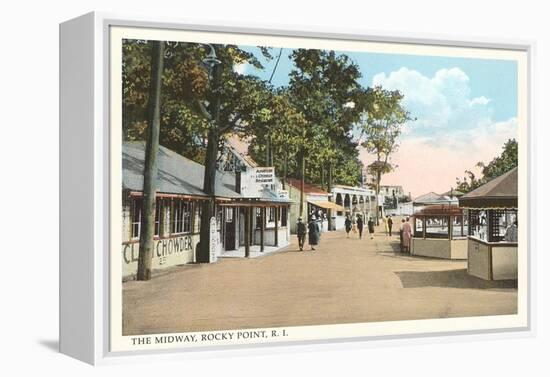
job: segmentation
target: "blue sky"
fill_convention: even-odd
[[[479,160],[487,163],[499,154],[502,146],[506,140],[517,136],[517,65],[515,61],[394,54],[345,52],[359,67],[362,74],[360,82],[365,87],[380,85],[387,89],[400,90],[404,95],[404,104],[416,121],[411,122],[404,128],[399,152],[394,155],[393,162],[400,167],[394,172],[384,177],[383,184],[401,184],[415,196],[430,191],[445,192],[455,183],[456,177],[462,177],[465,169],[471,169]],[[293,65],[289,57],[291,49],[283,49],[282,57],[272,82],[276,86],[287,85]],[[262,59],[265,70],[258,70],[253,67],[244,65],[235,68],[238,72],[256,75],[267,80],[271,74],[276,59],[268,62]],[[261,53],[257,47],[240,47],[261,57]],[[361,156],[364,163],[369,163],[370,156],[362,151]],[[438,180],[426,176],[426,170],[432,171]],[[271,50],[274,57],[279,53],[279,48]]]

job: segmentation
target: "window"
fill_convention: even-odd
[[[423,218],[421,217],[417,217],[413,218],[415,219],[414,237],[421,238],[424,236],[423,231]]]
[[[281,227],[283,227],[287,226],[287,208],[286,206],[282,206],[280,211],[281,221]]]
[[[505,236],[508,228],[512,226],[516,227],[515,236],[511,237],[514,239],[509,239],[508,242],[517,242],[517,210],[500,209],[498,210],[489,210],[489,214],[491,217],[491,221],[490,242],[498,242],[507,241]]]
[[[139,238],[140,234],[141,224],[142,198],[132,198],[131,217],[131,239]]]
[[[133,198],[132,202],[131,215],[132,220],[131,227],[131,238],[136,239],[140,237],[141,231],[142,208],[143,202],[142,198]],[[162,211],[162,199],[156,199],[155,212],[154,236],[159,236],[161,229],[161,220],[160,222]]]
[[[275,208],[273,207],[269,207],[268,210],[268,222],[274,222],[275,214]]]
[[[468,235],[472,236],[481,240],[488,241],[487,230],[488,230],[487,223],[488,222],[487,215],[487,211],[483,210],[469,210],[469,217],[468,221],[470,226],[468,228]]]
[[[453,238],[461,237],[465,237],[467,235],[468,227],[468,218],[465,213],[461,216],[453,216],[452,218],[453,224],[453,228],[452,232],[453,234]]]
[[[448,238],[449,230],[448,217],[437,217],[426,217],[426,238]]]
[[[256,209],[256,229],[261,229],[263,220],[262,217],[262,209],[258,207]]]
[[[171,224],[171,233],[177,234],[180,233],[186,233],[191,231],[191,227],[192,221],[191,222],[193,206],[191,202],[182,200],[174,200],[173,205]]]
[[[155,221],[154,232],[154,236],[159,236],[161,232],[161,225],[162,225],[161,221],[162,209],[163,201],[160,199],[156,199],[155,208]]]
[[[231,207],[227,207],[226,210],[226,214],[225,219],[226,223],[230,223],[233,222],[233,208]]]
[[[468,221],[468,234],[471,236],[487,242],[517,242],[517,209],[490,209],[488,210],[469,210]],[[507,230],[509,234],[507,241],[506,236]]]

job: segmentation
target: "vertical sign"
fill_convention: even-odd
[[[216,218],[214,215],[210,220],[210,226],[209,243],[210,247],[209,251],[210,255],[210,263],[214,263],[217,262],[217,247],[218,243],[217,228],[217,223]]]

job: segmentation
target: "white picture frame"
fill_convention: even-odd
[[[533,41],[491,40],[454,37],[437,38],[413,33],[409,34],[366,32],[362,30],[323,30],[319,28],[293,28],[278,25],[262,26],[251,24],[245,26],[229,23],[221,25],[187,23],[183,20],[136,17],[93,12],[60,24],[60,352],[91,364],[106,364],[152,357],[196,357],[199,350],[201,357],[235,353],[263,353],[275,346],[281,352],[292,352],[297,349],[371,346],[372,340],[405,342],[412,341],[420,342],[427,337],[437,336],[443,340],[453,340],[457,334],[474,338],[523,336],[533,333],[533,299],[532,290],[534,282],[532,223],[535,180],[532,161],[535,151],[532,141],[535,130],[531,123],[532,105],[532,57],[535,46]],[[492,317],[490,326],[483,320],[479,324],[465,323],[451,319],[441,328],[427,322],[414,322],[414,329],[406,332],[407,323],[393,324],[397,331],[368,331],[368,335],[356,336],[350,331],[324,329],[328,335],[283,342],[223,345],[207,344],[201,347],[153,349],[137,349],[130,351],[113,351],[112,326],[112,284],[110,251],[112,247],[111,200],[111,174],[113,162],[111,132],[111,32],[112,28],[131,28],[176,31],[209,32],[245,35],[249,34],[276,37],[296,37],[323,40],[364,41],[408,45],[412,48],[422,46],[458,47],[468,49],[517,51],[525,55],[524,68],[526,89],[522,116],[525,126],[520,155],[525,167],[520,174],[520,181],[526,183],[523,195],[523,241],[525,252],[520,262],[523,294],[517,308],[522,317],[511,322]],[[449,330],[451,323],[456,330]]]

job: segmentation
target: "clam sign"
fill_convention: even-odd
[[[275,167],[259,167],[254,169],[252,172],[251,177],[253,179],[254,183],[263,185],[274,184],[275,171]]]

